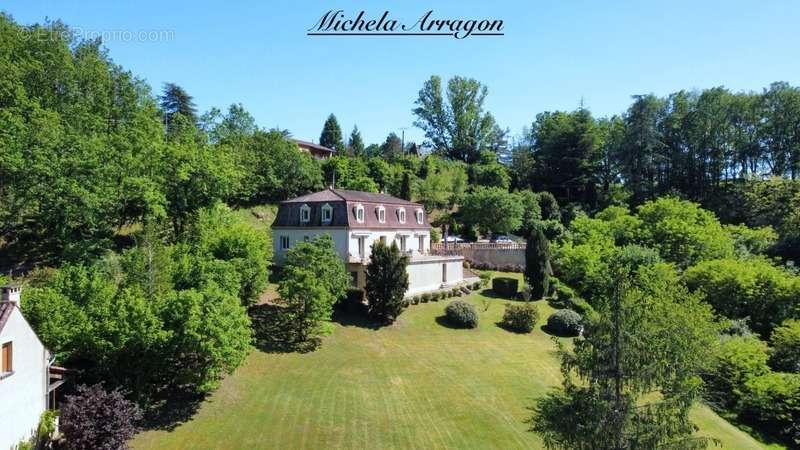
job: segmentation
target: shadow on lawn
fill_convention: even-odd
[[[206,399],[206,394],[188,391],[176,390],[165,394],[163,399],[154,403],[145,413],[143,420],[143,428],[151,430],[157,430],[172,431],[180,425],[190,420],[196,413],[200,405]]]
[[[315,350],[320,344],[320,338],[313,337],[304,341],[295,330],[294,326],[284,312],[284,307],[272,304],[260,304],[252,306],[248,310],[252,323],[255,345],[261,351],[272,353],[281,353],[296,352],[305,353]]]
[[[332,317],[332,321],[344,326],[349,327],[351,326],[373,330],[379,329],[387,325],[376,321],[367,316],[365,311],[355,312],[346,311],[342,308],[335,308]]]

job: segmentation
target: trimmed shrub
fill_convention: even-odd
[[[445,310],[445,315],[447,320],[451,325],[464,328],[476,328],[478,325],[479,318],[476,310],[472,304],[461,300],[456,300],[448,304]]]
[[[494,292],[501,296],[508,298],[515,298],[518,290],[519,281],[517,279],[504,277],[498,277],[492,279],[492,288]]]
[[[582,318],[578,313],[570,309],[557,310],[548,318],[547,327],[550,333],[560,336],[578,336],[582,330]]]
[[[568,286],[560,282],[556,288],[555,294],[559,300],[565,302],[565,304],[570,300],[576,297],[576,294],[574,290]]]
[[[470,286],[473,291],[476,290],[480,289],[482,284],[480,281],[475,281],[477,282],[472,283],[472,285]]]
[[[558,286],[560,285],[560,281],[558,278],[551,276],[548,290],[547,295],[551,297],[555,295],[557,291]]]
[[[458,295],[458,294],[460,291],[460,289],[458,288],[454,288],[450,291],[451,297],[454,296]]]
[[[431,293],[424,293],[423,295],[422,293],[421,299],[423,303],[426,303],[430,301],[432,297]]]
[[[522,305],[507,304],[501,323],[503,327],[509,330],[524,333],[528,333],[532,331],[536,323],[539,319],[539,315],[538,308],[532,304],[527,303]]]
[[[800,446],[800,374],[786,373],[769,373],[750,380],[746,383],[741,403],[743,416],[753,421],[761,424],[767,429],[775,431],[786,440],[790,447]]]

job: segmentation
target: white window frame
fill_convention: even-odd
[[[418,224],[423,224],[424,220],[424,213],[422,209],[417,209],[416,212],[416,219]]]
[[[404,208],[398,208],[397,213],[399,222],[403,224],[406,222],[406,212]]]
[[[358,223],[363,223],[364,221],[364,209],[363,205],[359,204],[358,203],[355,207],[354,212],[355,217]]]
[[[310,215],[311,209],[307,204],[303,204],[300,208],[300,222],[302,223],[306,223],[310,222]]]
[[[379,223],[385,223],[386,221],[385,209],[383,206],[379,206],[376,208],[376,212]]]
[[[283,250],[288,250],[290,246],[290,240],[289,236],[282,235],[281,237],[280,235],[280,249]]]
[[[330,223],[332,221],[332,217],[333,209],[330,205],[326,203],[326,204],[322,206],[321,210],[322,222],[326,223]]]

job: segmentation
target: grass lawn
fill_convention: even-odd
[[[450,329],[437,320],[449,300],[411,306],[394,326],[375,330],[356,325],[339,324],[318,350],[307,354],[253,352],[247,360],[202,406],[193,418],[172,431],[149,431],[139,434],[131,444],[136,449],[212,448],[217,449],[272,448],[276,449],[447,448],[543,448],[537,436],[527,431],[528,407],[536,397],[561,381],[552,339],[538,328],[529,335],[512,334],[494,325],[502,315],[505,301],[474,294],[468,297],[480,310],[480,326],[473,330]],[[762,445],[706,408],[698,407],[692,414],[702,433],[719,438],[723,449],[760,449]],[[538,302],[543,322],[552,310],[544,301]],[[483,312],[483,299],[490,301],[488,310]]]

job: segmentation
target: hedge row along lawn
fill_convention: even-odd
[[[561,381],[552,338],[540,329],[553,309],[544,301],[537,302],[541,317],[532,334],[516,334],[498,327],[506,301],[492,296],[490,290],[460,298],[473,302],[481,317],[477,329],[453,329],[443,321],[444,306],[453,299],[410,306],[393,326],[376,330],[343,321],[315,352],[303,354],[253,352],[245,364],[206,401],[192,419],[171,431],[146,431],[133,440],[134,449],[212,448],[217,449],[263,448],[303,449],[420,448],[543,448],[539,437],[527,431],[528,407],[534,398]],[[692,415],[702,434],[718,438],[725,449],[760,449],[762,445],[703,406],[697,408]],[[521,274],[502,274],[519,278]],[[484,312],[484,300],[490,307]]]

